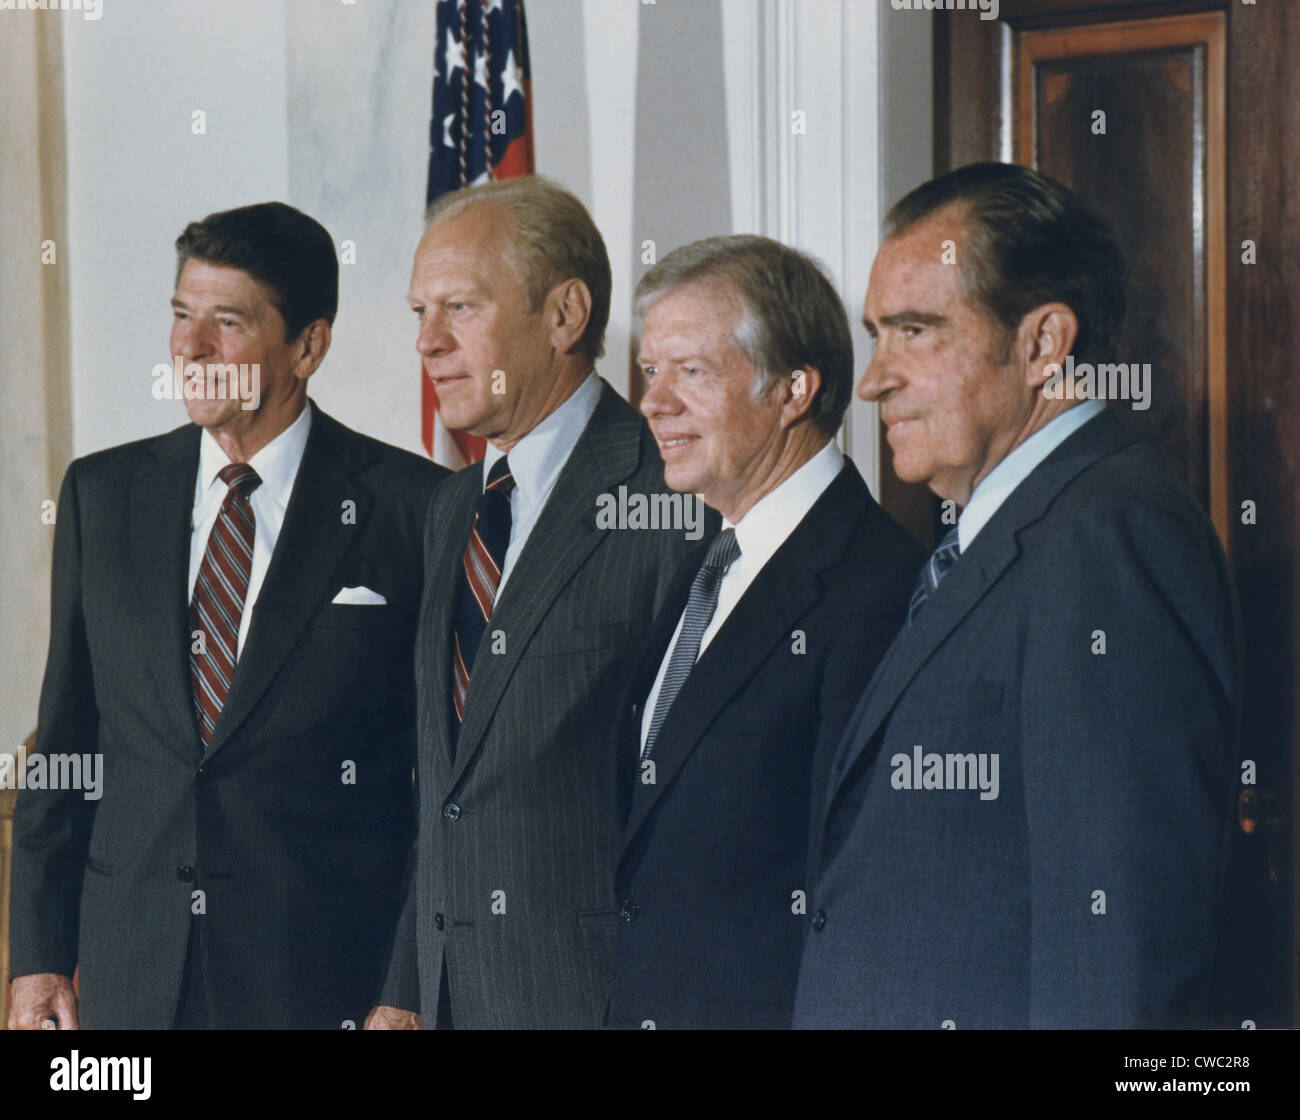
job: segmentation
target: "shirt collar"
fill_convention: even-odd
[[[844,467],[844,457],[833,439],[814,456],[746,512],[739,523],[734,525],[725,518],[723,528],[734,528],[742,559],[748,570],[757,571],[770,559],[803,519],[821,495]]]
[[[1104,405],[1096,400],[1086,400],[1069,409],[1036,432],[1005,456],[978,485],[958,520],[958,538],[961,551],[965,552],[978,534],[1010,495],[1052,451],[1084,424],[1103,411]]]
[[[270,499],[282,507],[286,505],[304,452],[311,424],[311,405],[305,404],[298,417],[283,431],[251,457],[249,464],[262,480],[259,489],[262,499]],[[205,429],[201,433],[196,502],[215,485],[219,485],[218,472],[230,463],[230,459],[211,434]]]
[[[510,472],[523,500],[530,505],[548,493],[595,410],[601,394],[600,380],[594,369],[576,390],[558,407],[544,418],[517,442],[508,452]],[[492,467],[506,453],[488,443],[484,457],[481,486],[485,484]]]

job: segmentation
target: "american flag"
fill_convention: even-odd
[[[444,193],[487,181],[534,173],[528,48],[523,0],[438,0],[436,12],[435,61],[426,202],[431,203]],[[422,367],[422,439],[426,450],[436,462],[455,468],[480,460],[484,453],[484,439],[464,433],[448,431],[441,421],[435,388]]]

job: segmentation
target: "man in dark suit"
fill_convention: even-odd
[[[327,352],[337,303],[338,265],[330,236],[315,220],[281,203],[266,203],[211,215],[181,233],[171,341],[191,425],[77,460],[67,472],[59,502],[54,552],[52,630],[36,740],[42,753],[102,760],[101,796],[75,788],[22,790],[16,811],[12,919],[12,1027],[341,1027],[359,1024],[375,995],[402,897],[405,853],[413,827],[413,641],[421,586],[425,511],[442,468],[345,428],[307,401],[307,382]]]
[[[962,513],[923,570],[903,629],[861,699],[833,763],[830,791],[814,829],[814,860],[820,872],[798,986],[795,1025],[807,1027],[1150,1027],[1209,1023],[1224,854],[1232,802],[1240,667],[1237,614],[1222,551],[1204,514],[1152,449],[1132,439],[1099,400],[1073,398],[1060,376],[1070,354],[1080,363],[1110,361],[1124,310],[1122,256],[1105,224],[1066,188],[1027,168],[984,163],[918,187],[892,210],[870,280],[863,317],[877,345],[858,392],[879,403],[899,476],[928,486]]]
[[[623,839],[616,880],[621,912],[608,1023],[614,1027],[788,1028],[806,915],[808,832],[811,803],[861,688],[901,624],[922,553],[917,543],[876,505],[859,473],[833,442],[852,392],[852,347],[847,318],[833,287],[813,260],[762,236],[715,237],[681,247],[649,271],[639,285],[637,309],[644,318],[639,360],[648,386],[640,405],[660,445],[669,486],[699,495],[724,518],[722,533],[684,563],[638,664],[614,747]]]
[[[369,1027],[598,1027],[607,1001],[616,916],[612,882],[614,844],[603,779],[611,721],[632,658],[643,642],[677,564],[706,529],[678,500],[675,523],[643,527],[635,516],[610,520],[609,507],[642,509],[666,489],[654,441],[644,420],[594,373],[609,310],[610,270],[602,237],[577,198],[543,179],[526,177],[443,196],[415,254],[410,299],[420,323],[417,344],[449,428],[487,437],[486,459],[454,476],[435,496],[430,519],[446,529],[431,540],[417,654],[420,818],[415,876],[399,930],[384,997]]]

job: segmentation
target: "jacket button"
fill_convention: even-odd
[[[178,879],[183,882],[192,882],[195,878],[195,872],[192,867],[185,865],[177,866],[176,873]]]
[[[440,912],[435,914],[434,919],[434,923],[436,930],[441,931],[445,929],[445,919],[443,914]]]
[[[444,818],[450,821],[455,821],[459,819],[461,814],[461,809],[456,803],[449,803],[444,807],[443,814]]]
[[[825,910],[819,908],[813,917],[812,922],[812,927],[815,932],[821,932],[825,927],[827,920],[827,916]]]
[[[630,923],[635,920],[639,912],[639,906],[629,899],[623,901],[619,916],[625,921]]]

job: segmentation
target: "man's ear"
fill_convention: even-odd
[[[581,279],[571,278],[558,285],[548,293],[545,307],[551,327],[551,343],[555,350],[562,354],[568,354],[580,345],[591,317],[592,301],[590,290]]]
[[[296,353],[294,374],[300,380],[306,381],[321,364],[329,348],[332,338],[331,325],[324,319],[318,319],[305,326],[295,342]]]
[[[1064,303],[1054,302],[1039,306],[1028,313],[1021,322],[1018,341],[1026,360],[1026,383],[1033,389],[1039,389],[1051,376],[1050,366],[1063,366],[1067,356],[1071,353],[1078,331],[1078,322],[1074,311]]]
[[[778,387],[782,395],[782,412],[781,419],[783,427],[790,427],[809,413],[821,385],[821,374],[815,367],[805,366],[794,370],[778,382]]]

